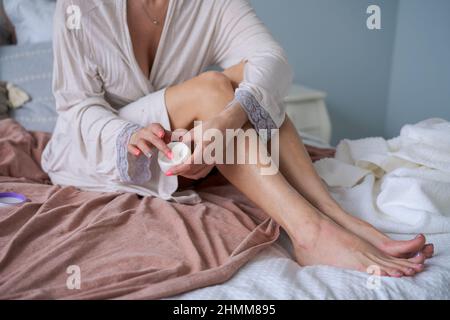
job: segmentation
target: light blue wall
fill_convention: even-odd
[[[440,117],[450,121],[450,0],[401,0],[400,2],[392,71],[391,88],[386,118],[386,136],[395,136],[404,123],[414,123],[429,117]]]
[[[294,69],[296,82],[326,91],[329,95],[327,101],[333,125],[333,143],[343,138],[357,138],[366,136],[383,135],[387,101],[389,90],[389,83],[398,4],[396,0],[254,0],[252,3],[258,14],[286,50],[290,61]],[[371,4],[378,4],[382,11],[382,31],[369,31],[366,26],[366,9]]]

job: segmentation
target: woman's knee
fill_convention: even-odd
[[[234,97],[234,90],[231,81],[227,76],[220,72],[210,71],[211,72],[206,72],[198,76],[198,83],[196,95],[199,103],[198,118],[200,120],[205,120],[223,111],[225,108]]]
[[[207,99],[212,100],[225,100],[233,96],[233,87],[230,79],[224,74],[220,72],[213,71],[209,71],[202,74],[198,76],[199,83],[198,90],[201,95]]]
[[[186,128],[190,127],[190,123],[196,120],[206,120],[216,115],[225,109],[228,104],[234,97],[234,90],[232,86],[231,81],[227,76],[220,72],[210,71],[202,74],[184,83],[168,88],[165,95],[166,104],[172,126],[176,128]]]

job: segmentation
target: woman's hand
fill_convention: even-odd
[[[194,143],[194,151],[190,158],[183,164],[175,166],[168,171],[165,175],[179,175],[190,179],[197,180],[202,178],[208,175],[210,171],[214,168],[215,164],[210,162],[214,159],[208,159],[207,163],[205,163],[205,158],[203,153],[205,149],[212,141],[210,140],[204,141],[203,136],[193,133],[200,128],[196,127],[180,136],[176,131],[173,133],[172,140],[176,140],[177,136],[180,137],[179,141],[186,143]],[[220,131],[223,137],[226,137],[226,129],[234,129],[241,128],[248,119],[246,113],[238,103],[229,107],[216,116],[208,120],[201,123],[201,130],[203,134],[209,129],[214,129]],[[201,159],[201,163],[196,165],[195,159]],[[224,140],[224,151],[228,142]]]
[[[138,157],[142,152],[146,157],[151,158],[152,156],[152,148],[155,147],[159,150],[163,152],[169,159],[173,159],[173,154],[167,145],[171,140],[171,132],[167,131],[159,124],[155,123],[141,129],[133,134],[130,139],[128,147],[128,151]]]
[[[166,174],[168,176],[179,175],[189,179],[196,180],[206,177],[214,167],[214,164],[205,162],[205,157],[202,155],[207,145],[211,143],[211,141],[204,141],[203,138],[195,134],[195,130],[199,130],[199,126],[187,132],[185,131],[175,131],[173,134],[173,138],[179,137],[178,140],[189,145],[194,144],[194,150],[190,158],[183,164],[172,167]],[[212,128],[216,129],[222,132],[225,132],[226,126],[226,122],[223,117],[218,116],[204,122],[202,122],[201,127],[202,132]],[[196,163],[194,159],[201,159],[201,163]]]

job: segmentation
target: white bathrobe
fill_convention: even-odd
[[[285,117],[283,101],[292,80],[292,72],[282,48],[278,45],[247,2],[243,0],[170,0],[165,23],[150,76],[146,79],[135,58],[127,23],[127,0],[58,0],[54,26],[54,71],[53,88],[59,117],[54,133],[43,154],[42,165],[54,184],[75,186],[85,190],[131,192],[184,202],[198,202],[196,194],[183,195],[175,193],[178,186],[177,177],[165,177],[155,160],[149,161],[144,155],[138,158],[126,152],[130,136],[138,129],[152,123],[159,123],[168,130],[171,130],[164,98],[165,88],[197,76],[209,66],[216,65],[226,68],[245,60],[249,61],[245,66],[244,80],[236,91],[235,100],[247,111],[250,120],[258,129],[280,127]],[[77,6],[81,14],[79,26],[73,18],[74,11],[68,6]]]

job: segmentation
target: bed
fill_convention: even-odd
[[[13,119],[0,122],[1,157],[0,162],[0,191],[21,191],[31,200],[24,209],[0,210],[0,297],[10,299],[28,298],[107,299],[148,299],[152,298],[175,299],[450,299],[450,229],[448,225],[450,206],[440,207],[440,229],[415,229],[406,224],[401,228],[394,228],[386,220],[374,213],[366,218],[396,239],[408,238],[418,231],[427,231],[428,240],[435,243],[436,255],[428,261],[426,271],[412,278],[395,279],[391,278],[374,279],[372,275],[324,266],[301,267],[293,261],[289,240],[268,217],[230,186],[208,182],[201,191],[205,202],[196,207],[178,205],[151,198],[140,198],[135,195],[91,193],[51,185],[39,165],[40,153],[49,137],[55,118],[54,108],[50,90],[51,54],[51,42],[24,46],[0,47],[0,79],[14,82],[32,95],[32,101],[10,115]],[[346,189],[341,186],[329,187],[335,197],[353,213],[359,208],[351,207],[352,199],[342,190],[353,189],[368,194],[363,187],[374,182],[376,176],[367,173]],[[70,290],[66,283],[70,275],[67,268],[74,265],[81,265],[81,290]],[[442,192],[450,199],[450,187]],[[159,230],[149,222],[158,221]],[[181,229],[167,227],[176,223]],[[319,167],[320,170],[327,171],[327,166]],[[182,237],[175,232],[182,230]]]
[[[450,233],[426,234],[436,247],[436,255],[428,261],[426,271],[412,278],[382,278],[378,283],[368,274],[324,266],[300,267],[292,258],[289,240],[270,219],[230,186],[210,184],[200,187],[203,203],[195,206],[180,205],[149,197],[143,198],[129,194],[83,192],[71,187],[52,186],[39,164],[39,156],[50,134],[29,132],[12,119],[0,121],[0,192],[22,192],[31,201],[19,208],[0,208],[0,298],[7,299],[98,299],[152,299],[156,298],[177,299],[449,299],[450,259]],[[72,290],[67,284],[72,266],[78,266],[82,273],[80,290]],[[409,234],[391,234],[396,239],[408,238]]]

